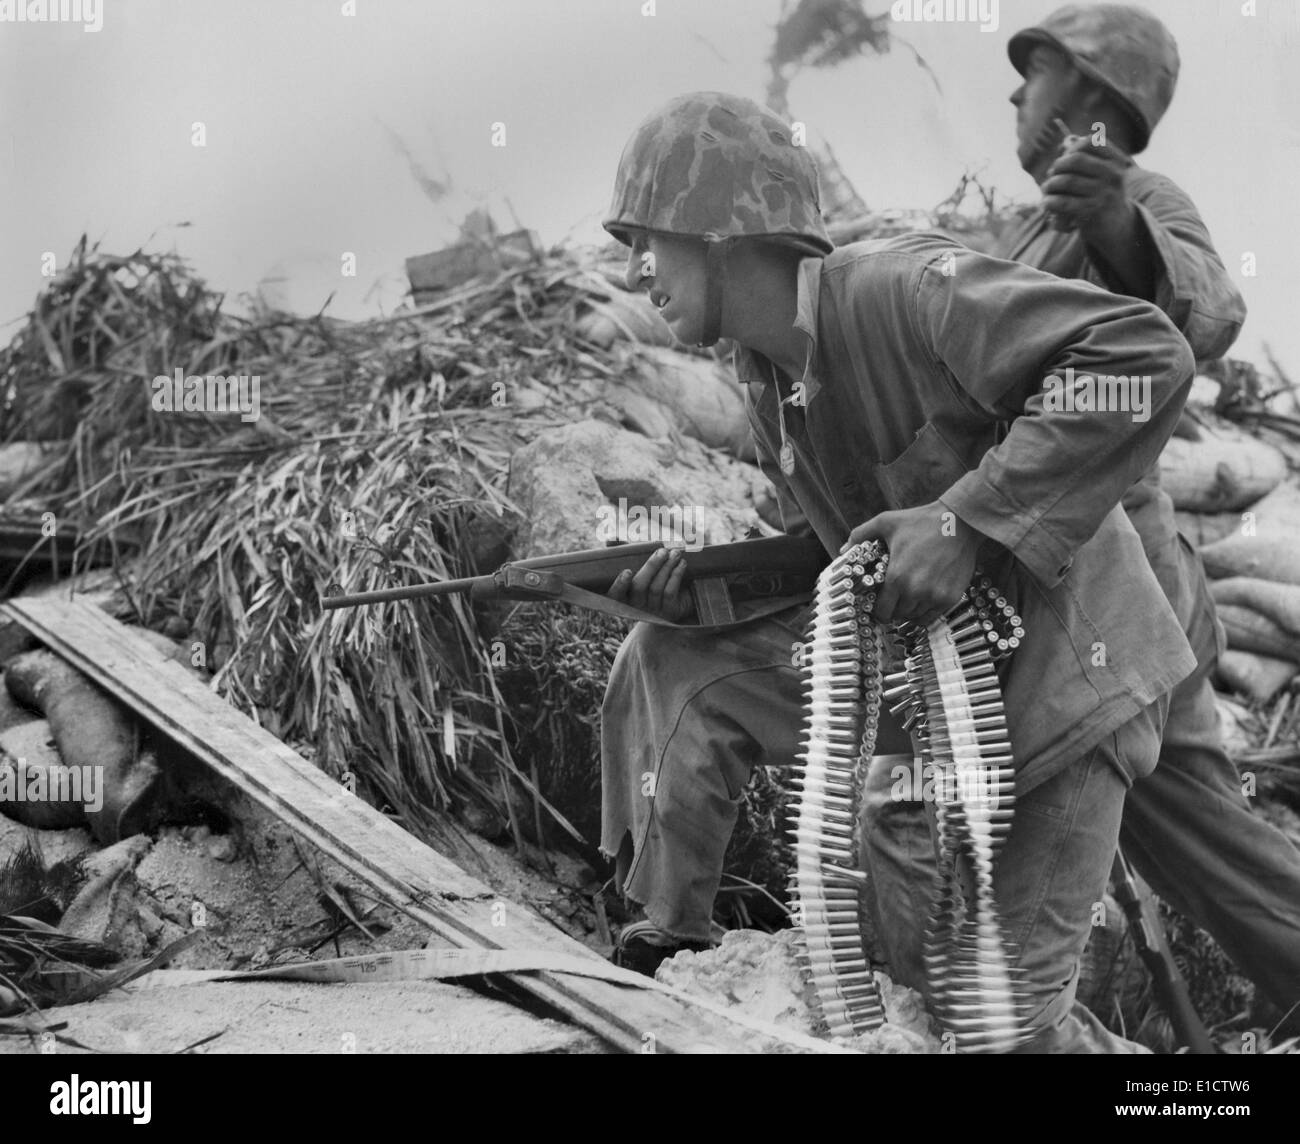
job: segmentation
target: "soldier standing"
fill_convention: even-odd
[[[1157,18],[1140,8],[1115,4],[1065,6],[1009,40],[1009,56],[1024,81],[1010,97],[1017,113],[1018,158],[1044,192],[1041,205],[1004,239],[995,253],[1063,277],[1080,279],[1158,305],[1182,332],[1199,362],[1226,354],[1245,318],[1245,308],[1190,197],[1166,177],[1138,166],[1131,157],[1142,152],[1173,99],[1180,61],[1174,38]],[[1122,502],[1197,657],[1197,670],[1173,691],[1157,769],[1128,792],[1120,843],[1141,874],[1166,901],[1208,931],[1284,1014],[1300,1005],[1300,851],[1281,833],[1251,811],[1236,768],[1224,752],[1210,675],[1221,650],[1222,636],[1200,558],[1176,529],[1172,502],[1160,486],[1158,465],[1126,492]],[[1065,123],[1074,138],[1063,152],[1057,122]]]

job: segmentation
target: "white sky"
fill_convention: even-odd
[[[340,0],[104,0],[101,32],[69,24],[0,23],[0,342],[8,342],[42,284],[41,257],[52,250],[61,264],[83,230],[116,254],[144,245],[182,252],[213,285],[237,295],[273,275],[296,307],[315,310],[336,290],[329,312],[350,318],[395,305],[404,289],[403,259],[447,242],[469,207],[488,204],[505,230],[514,225],[507,203],[545,242],[598,240],[619,153],[633,126],[662,100],[689,90],[720,89],[761,98],[779,0],[656,0],[654,16],[642,16],[642,0],[360,0],[351,17]],[[1296,223],[1300,176],[1300,0],[1258,0],[1256,16],[1243,15],[1241,0],[1149,0],[1179,41],[1183,63],[1179,92],[1142,163],[1172,177],[1195,198],[1252,314],[1233,354],[1257,359],[1265,339],[1291,373],[1300,378],[1300,244]],[[1007,39],[1057,6],[1056,0],[1000,0],[996,32],[965,23],[897,26],[940,77],[942,96],[906,49],[798,77],[791,88],[791,111],[827,138],[871,206],[930,207],[947,196],[964,170],[975,170],[1005,193],[1029,201],[1037,192],[1014,158],[1014,112],[1006,99],[1018,81],[1004,53]],[[455,185],[440,204],[425,198],[389,133],[395,132],[426,171]],[[1258,257],[1258,277],[1243,280],[1238,269],[1247,250]],[[339,277],[342,252],[357,254],[358,278]],[[192,122],[206,124],[207,147],[191,146]],[[496,121],[506,124],[506,147],[490,145]],[[889,0],[868,0],[870,11],[887,11]]]

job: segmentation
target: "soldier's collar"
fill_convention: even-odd
[[[817,330],[822,262],[821,257],[809,257],[801,261],[797,269],[797,288],[796,313],[793,325],[807,338],[807,353],[802,377],[803,399],[800,404],[807,405],[821,388],[817,370],[818,358]],[[773,381],[770,363],[766,357],[746,347],[738,346],[735,359],[739,379],[743,384],[756,383],[771,386]]]
[[[823,266],[823,258],[814,256],[800,260],[797,272],[797,294],[795,328],[803,332],[808,340],[808,345],[803,378],[805,404],[809,404],[821,387],[817,369],[818,343],[817,338],[821,275]]]

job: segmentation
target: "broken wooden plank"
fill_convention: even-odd
[[[525,230],[520,230],[485,241],[480,239],[462,241],[435,252],[406,258],[405,266],[412,293],[417,304],[431,300],[440,292],[460,285],[475,278],[481,277],[525,263],[536,258],[540,249],[535,233]]]
[[[461,948],[557,950],[604,964],[603,959],[520,905],[502,902],[495,892],[355,796],[258,725],[233,708],[177,663],[165,657],[137,632],[80,600],[18,597],[0,608],[120,701],[270,811],[295,832],[372,887],[385,901],[409,914],[452,945]],[[549,972],[512,978],[518,986],[624,1051],[717,1051],[756,1052],[779,1045],[782,1036],[757,1036],[753,1028],[678,998],[603,981]]]

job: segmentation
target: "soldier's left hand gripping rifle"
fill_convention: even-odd
[[[648,612],[605,596],[622,571],[638,572],[652,553],[666,546],[661,542],[616,544],[606,547],[508,562],[491,574],[351,594],[329,595],[322,599],[323,608],[330,610],[384,602],[463,593],[475,600],[565,602],[629,620],[642,620],[666,626],[715,627],[755,619],[808,599],[828,558],[822,545],[812,537],[777,536],[683,549],[684,581],[693,595],[697,624],[670,624]],[[745,604],[743,621],[737,615],[736,605]]]

